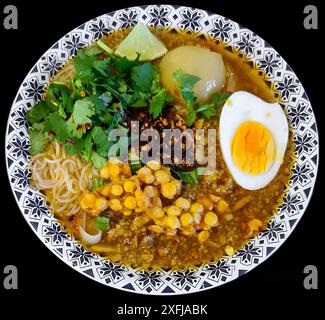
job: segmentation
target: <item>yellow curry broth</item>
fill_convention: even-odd
[[[184,185],[180,195],[193,201],[199,198],[206,197],[210,194],[221,197],[229,207],[228,211],[218,212],[219,226],[210,230],[210,238],[201,244],[195,236],[186,236],[180,233],[172,236],[151,232],[146,225],[136,228],[132,227],[134,215],[127,216],[117,213],[112,214],[110,226],[114,233],[114,237],[104,236],[101,242],[97,245],[97,251],[101,251],[104,256],[112,260],[135,266],[169,268],[177,269],[199,265],[204,262],[216,260],[226,253],[232,254],[229,247],[235,250],[239,249],[253,236],[266,227],[268,221],[274,214],[277,206],[284,192],[289,179],[290,168],[292,161],[290,157],[293,153],[293,142],[289,141],[283,164],[275,178],[265,188],[254,191],[248,191],[236,185],[226,167],[220,149],[219,141],[217,141],[217,170],[213,175],[200,177],[198,185]],[[231,81],[232,91],[244,90],[252,93],[269,102],[275,102],[274,94],[267,86],[261,76],[239,57],[224,49],[223,45],[184,33],[170,32],[166,30],[153,30],[154,34],[170,49],[183,45],[198,45],[207,47],[222,54],[227,68],[227,85]],[[125,37],[130,30],[119,30],[102,39],[114,50]],[[204,122],[203,129],[214,128],[218,130],[220,111],[219,109],[214,119]],[[78,216],[73,221],[67,220],[63,222],[69,231],[77,235]],[[262,223],[253,232],[248,225],[257,219]],[[104,248],[100,250],[100,245]]]

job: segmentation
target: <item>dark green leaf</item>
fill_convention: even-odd
[[[98,60],[94,61],[93,66],[93,68],[103,76],[106,77],[108,75],[109,67],[111,63],[111,58],[109,57],[102,60]]]
[[[73,100],[71,96],[71,93],[69,89],[64,83],[52,82],[49,87],[48,96],[49,96],[49,100],[57,106],[61,117],[65,119],[66,113],[66,112],[70,112],[71,113],[73,109]]]
[[[184,70],[179,69],[174,73],[174,77],[179,84],[182,92],[191,92],[193,87],[200,79],[200,78],[194,75],[188,74],[183,71]]]
[[[140,64],[139,59],[140,55],[138,55],[136,60],[129,60],[125,57],[119,58],[120,57],[115,57],[114,59],[114,63],[118,72],[123,73],[129,73],[132,68],[132,67],[136,66]]]
[[[184,71],[179,69],[174,73],[174,77],[179,84],[181,93],[186,103],[188,114],[186,121],[186,124],[190,126],[191,125],[193,124],[196,118],[196,112],[194,104],[196,98],[192,91],[193,87],[200,79],[199,77],[185,73]]]
[[[214,94],[213,93],[212,99],[212,103],[214,103],[216,107],[218,107],[224,104],[229,97],[232,93],[230,92],[218,92]]]
[[[87,53],[83,50],[79,50],[76,56],[73,61],[77,76],[82,80],[86,81],[86,80],[90,79],[93,74],[92,69],[94,63],[97,59],[95,55],[87,55]]]
[[[191,171],[179,171],[173,170],[173,171],[184,183],[191,184],[197,184],[198,182],[198,168],[195,169]]]
[[[50,132],[54,132],[55,136],[58,141],[62,141],[66,140],[69,136],[69,134],[66,123],[60,116],[57,112],[53,112],[55,113],[51,113],[45,123],[44,128],[47,132],[52,131]]]
[[[200,105],[197,109],[197,112],[201,114],[205,119],[209,119],[214,116],[215,116],[216,112],[216,109],[224,104],[231,94],[230,92],[218,92],[213,95],[211,99],[211,103],[209,104]]]
[[[108,139],[108,135],[106,131],[101,127],[94,127],[92,130],[92,134],[94,145],[95,143],[97,153],[103,157],[107,157],[108,151],[108,145],[109,147]]]
[[[148,62],[146,62],[141,65],[133,67],[131,70],[131,77],[133,84],[134,87],[139,90],[143,92],[149,92],[151,88],[155,72],[155,69],[152,63]]]
[[[34,128],[32,128],[28,131],[31,143],[30,151],[30,155],[35,155],[42,152],[49,141],[50,139],[47,133],[45,132],[44,131],[43,124],[39,124],[39,126]]]
[[[154,119],[157,118],[162,111],[163,108],[167,97],[166,91],[163,87],[156,95],[152,97],[149,111],[151,115],[152,115]]]
[[[45,101],[40,101],[30,109],[27,113],[27,118],[28,122],[32,125],[35,123],[39,122],[46,119],[46,118],[51,112],[55,111],[55,106],[49,102]]]

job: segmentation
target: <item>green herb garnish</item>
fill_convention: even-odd
[[[230,92],[219,92],[214,94],[213,94],[211,99],[211,103],[207,104],[200,105],[197,109],[197,113],[198,113],[206,119],[210,119],[212,117],[216,115],[216,109],[224,104],[231,94]]]
[[[91,188],[90,186],[90,191],[92,192],[106,185],[109,182],[105,179],[103,179],[98,176],[95,176],[92,181]]]
[[[182,96],[184,99],[186,103],[188,113],[186,121],[186,124],[190,126],[195,122],[196,116],[196,112],[194,103],[195,103],[196,98],[192,90],[194,85],[201,79],[195,75],[191,75],[186,73],[182,70],[178,70],[174,73],[174,77],[179,84]]]
[[[172,171],[185,183],[190,184],[197,184],[198,182],[199,168],[195,168],[194,170],[190,171],[178,171],[173,169]]]
[[[30,127],[29,132],[31,143],[31,154],[41,153],[50,139],[54,139],[65,144],[66,149],[68,154],[80,154],[87,161],[92,161],[97,168],[105,164],[109,147],[108,134],[112,128],[123,128],[126,117],[132,107],[147,107],[153,117],[157,118],[170,98],[160,83],[158,69],[150,62],[140,62],[138,57],[131,61],[124,57],[120,58],[112,54],[112,50],[103,42],[99,40],[97,46],[93,46],[79,50],[73,61],[73,66],[76,74],[66,82],[54,81],[49,86],[48,93],[45,100],[38,103],[27,113],[27,119]]]
[[[108,230],[109,228],[110,219],[104,216],[97,216],[95,219],[95,227],[100,230],[104,232]]]

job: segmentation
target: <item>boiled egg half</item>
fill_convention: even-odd
[[[283,161],[284,156],[288,141],[288,124],[286,116],[281,106],[277,103],[267,103],[256,96],[250,93],[243,91],[239,91],[232,94],[225,103],[220,116],[219,131],[220,142],[222,154],[226,164],[230,172],[237,184],[246,189],[251,190],[256,190],[265,187],[276,175]]]

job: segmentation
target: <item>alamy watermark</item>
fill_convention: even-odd
[[[318,289],[318,270],[316,266],[314,265],[308,265],[304,267],[303,273],[306,275],[303,282],[304,288],[308,290],[313,289]]]
[[[18,10],[16,6],[12,5],[7,5],[3,8],[2,12],[3,28],[6,30],[14,30],[18,29]]]
[[[314,5],[306,5],[304,8],[303,13],[306,15],[303,22],[304,28],[308,30],[313,29],[318,29],[318,10],[316,6]]]
[[[4,289],[10,290],[11,289],[18,289],[18,270],[16,266],[12,265],[8,265],[4,267],[3,272],[4,277],[3,280],[3,285]]]
[[[204,175],[211,174],[216,168],[216,156],[217,134],[216,129],[196,129],[188,128],[182,131],[177,128],[171,129],[167,128],[163,129],[148,128],[140,131],[139,125],[139,121],[131,121],[130,127],[130,131],[122,129],[113,129],[109,132],[108,139],[110,147],[108,151],[108,158],[116,158],[125,163],[130,163],[135,159],[145,164],[151,161],[159,162],[165,165],[181,166],[186,168],[201,167],[199,175]]]

